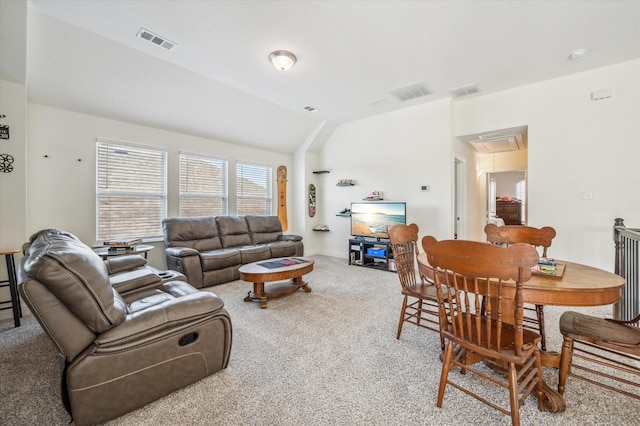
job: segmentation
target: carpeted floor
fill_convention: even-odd
[[[511,419],[452,388],[448,388],[442,409],[435,406],[438,382],[441,369],[439,339],[435,333],[406,324],[401,340],[394,339],[401,302],[399,283],[396,274],[347,265],[347,260],[317,255],[315,270],[305,277],[313,291],[270,300],[266,310],[261,310],[258,303],[247,303],[242,300],[252,285],[238,281],[209,288],[222,297],[233,321],[233,344],[230,363],[227,369],[108,423],[112,425],[319,425],[509,425]],[[65,425],[71,422],[59,399],[59,366],[53,346],[32,316],[26,316],[21,327],[14,329],[11,321],[0,324],[0,425]],[[562,413],[539,412],[535,399],[529,398],[521,410],[522,423],[541,425],[638,425],[639,401],[569,378],[566,395],[568,409]],[[549,348],[559,349],[561,340],[557,328],[558,319],[564,308],[545,307]],[[487,382],[470,374],[460,378],[480,389],[491,387]],[[545,378],[555,386],[558,371],[544,368]],[[583,311],[604,316],[612,311],[609,306]],[[497,399],[507,405],[506,393],[498,388]]]

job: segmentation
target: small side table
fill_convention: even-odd
[[[109,257],[137,254],[142,254],[146,260],[147,256],[147,253],[155,247],[152,245],[138,244],[129,249],[125,250],[109,250],[109,247],[98,247],[93,249],[104,261]]]
[[[21,251],[17,250],[0,250],[0,255],[4,255],[7,268],[8,279],[0,281],[0,287],[9,287],[10,291],[10,300],[6,301],[0,301],[0,310],[12,309],[15,327],[20,327],[20,318],[22,317],[22,313],[19,294],[17,284],[17,279],[15,265],[14,254]],[[9,304],[12,306],[1,306]]]

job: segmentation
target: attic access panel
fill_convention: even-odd
[[[512,135],[493,139],[481,139],[470,141],[469,142],[474,149],[480,153],[487,154],[513,151],[517,151],[525,148],[520,135]]]

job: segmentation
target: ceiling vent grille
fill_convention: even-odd
[[[390,93],[401,101],[404,102],[413,99],[425,96],[432,94],[427,88],[424,82],[419,82],[391,90]]]
[[[156,35],[145,29],[141,29],[137,35],[138,37],[150,42],[154,44],[169,50],[176,46],[176,43],[174,43]]]
[[[454,89],[450,89],[449,92],[453,98],[456,98],[473,94],[478,93],[480,92],[478,83],[474,83],[466,86],[459,87]]]

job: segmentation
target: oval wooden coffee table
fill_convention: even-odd
[[[306,257],[286,257],[255,262],[241,266],[239,270],[241,280],[253,283],[253,291],[249,292],[243,301],[248,302],[256,300],[260,300],[260,307],[263,309],[267,308],[267,299],[275,297],[290,294],[301,288],[307,293],[312,291],[310,287],[302,280],[302,276],[312,271],[314,263],[314,259]],[[265,287],[265,282],[280,281],[289,279],[292,281],[271,284]]]

